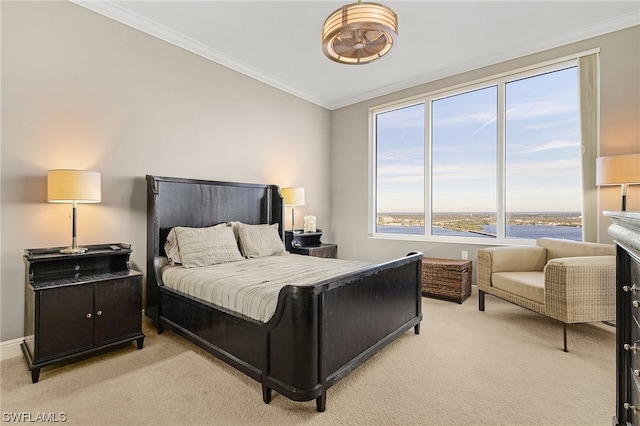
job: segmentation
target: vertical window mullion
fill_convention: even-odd
[[[506,232],[506,218],[505,216],[506,204],[506,128],[505,83],[503,79],[497,84],[498,96],[496,109],[497,117],[497,148],[496,181],[497,194],[496,203],[497,201],[496,211],[497,215],[496,220],[496,228],[497,238],[501,239],[505,238]]]
[[[432,99],[427,99],[425,102],[425,147],[424,158],[425,170],[424,177],[425,181],[424,186],[424,201],[425,207],[424,211],[425,227],[425,235],[430,236],[432,235],[432,175],[433,168],[432,155]]]
[[[377,212],[377,186],[378,172],[377,149],[377,113],[370,113],[369,118],[369,131],[372,136],[372,142],[369,151],[369,163],[371,170],[369,174],[369,204],[368,235],[371,236],[376,232]]]

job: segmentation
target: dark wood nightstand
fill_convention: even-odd
[[[142,273],[129,269],[130,245],[124,244],[87,246],[88,252],[80,254],[61,254],[58,248],[27,249],[24,255],[26,271],[25,296],[25,338],[21,345],[34,384],[39,380],[40,368],[125,342],[137,341],[138,350],[142,348],[145,336],[142,332]]]
[[[337,245],[335,244],[322,243],[320,246],[311,246],[292,247],[288,251],[295,254],[299,254],[318,257],[325,258],[337,258]]]
[[[285,231],[285,247],[287,251],[291,253],[324,258],[337,258],[337,245],[328,243],[320,243],[321,231],[313,233],[304,233],[297,229],[295,232],[289,231]]]

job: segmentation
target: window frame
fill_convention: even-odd
[[[505,190],[506,140],[505,90],[507,83],[574,67],[579,74],[579,58],[594,52],[591,51],[497,74],[473,81],[451,86],[381,105],[369,108],[369,179],[368,234],[369,238],[391,240],[424,241],[444,243],[487,245],[534,245],[536,239],[506,238],[506,194]],[[431,103],[437,100],[493,86],[497,86],[497,110],[496,197],[496,222],[497,234],[496,238],[431,235],[432,211],[431,193],[432,183],[432,133],[431,118],[432,114]],[[409,234],[377,232],[377,142],[376,115],[424,103],[424,148],[424,213],[425,227],[424,234]],[[585,223],[583,218],[582,229],[583,241],[586,233]],[[578,109],[581,94],[578,80]],[[583,183],[581,187],[582,199],[586,190]],[[580,210],[584,218],[584,204]],[[583,164],[581,174],[585,173]],[[594,164],[587,166],[595,168]]]

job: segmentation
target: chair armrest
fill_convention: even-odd
[[[561,265],[565,267],[611,267],[616,265],[616,255],[608,255],[606,256],[582,256],[559,258],[551,259],[547,264],[557,265]]]
[[[491,274],[495,272],[514,272],[543,271],[546,260],[546,249],[538,246],[518,246],[516,247],[494,247],[481,249],[477,250],[477,285],[480,290],[484,290],[491,286]]]
[[[545,268],[545,301],[548,316],[569,323],[611,320],[615,319],[616,256],[589,256],[558,258],[550,260]]]

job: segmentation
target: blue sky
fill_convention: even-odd
[[[507,193],[507,211],[581,211],[580,168],[580,139],[577,76],[576,67],[535,77],[511,82],[506,85]],[[433,101],[433,190],[429,192],[432,198],[434,212],[455,211],[496,211],[496,188],[497,88],[493,86]],[[377,115],[377,140],[378,212],[422,212],[424,208],[424,103]]]

